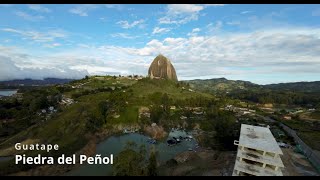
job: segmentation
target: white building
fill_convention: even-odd
[[[239,141],[235,141],[234,144],[238,146],[238,150],[235,164],[233,174],[233,176],[245,176],[249,175],[258,176],[282,176],[281,168],[285,168],[280,157],[280,154],[283,154],[278,144],[272,134],[269,128],[242,124],[241,127],[240,137]]]

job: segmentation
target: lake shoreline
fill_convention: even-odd
[[[22,171],[10,174],[8,175],[11,176],[60,176],[65,174],[73,170],[79,168],[77,167],[81,166],[77,160],[76,164],[68,165],[61,165],[57,164],[51,165],[43,165],[30,169],[26,171]],[[86,134],[86,138],[90,139],[86,145],[79,150],[75,152],[76,156],[78,156],[81,154],[88,156],[92,156],[95,154],[96,146],[104,140],[114,135],[119,134],[119,132],[113,132],[109,130],[105,129],[104,129],[99,132],[95,133],[94,135],[90,134]]]
[[[81,154],[88,156],[94,156],[97,152],[97,146],[103,142],[106,141],[113,136],[118,138],[124,135],[137,134],[147,137],[150,137],[150,132],[145,131],[145,127],[138,130],[140,131],[136,133],[127,133],[129,134],[123,133],[123,132],[122,128],[118,127],[119,128],[103,129],[96,133],[92,134],[87,134],[84,138],[89,139],[88,143],[82,148],[76,152],[74,153],[77,157]],[[30,169],[26,171],[22,171],[10,174],[8,175],[13,176],[38,176],[65,175],[69,176],[68,175],[71,171],[75,171],[82,166],[85,166],[79,164],[79,160],[77,160],[76,164],[70,165],[57,165],[59,164],[51,165],[43,165]],[[165,144],[166,143],[163,138],[160,142]],[[166,131],[166,134],[168,138],[169,132]],[[184,151],[188,151],[187,149]]]
[[[20,90],[18,89],[0,89],[0,97],[9,97],[15,94]]]
[[[76,164],[70,165],[60,165],[56,164],[52,165],[43,165],[30,169],[26,171],[22,171],[10,174],[8,175],[11,176],[43,176],[64,175],[73,170],[75,170],[81,166],[77,160]],[[77,156],[81,154],[88,156],[94,156],[96,152],[96,146],[102,142],[113,136],[119,136],[124,135],[122,130],[118,127],[119,128],[104,129],[100,130],[100,131],[93,134],[88,134],[87,133],[86,138],[90,139],[86,145],[76,152],[74,153]],[[141,134],[147,136],[148,136],[148,134],[142,130]]]

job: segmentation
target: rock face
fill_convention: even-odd
[[[160,54],[154,59],[149,68],[148,72],[148,76],[152,79],[167,79],[171,80],[178,81],[175,69],[174,68],[169,59],[164,56]]]
[[[150,126],[145,126],[144,129],[145,133],[152,137],[154,139],[160,140],[161,139],[167,136],[168,134],[164,129],[162,126],[157,126],[159,125],[152,126],[152,125]]]

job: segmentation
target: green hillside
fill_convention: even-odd
[[[269,103],[292,105],[320,107],[320,82],[305,82],[289,83],[285,83],[266,85],[258,85],[247,81],[233,80],[228,80],[224,78],[219,78],[217,79],[198,80],[184,81],[190,84],[190,87],[196,89],[197,91],[204,92],[215,95],[225,95],[232,98],[251,102],[264,104]]]
[[[191,88],[195,88],[197,90],[204,92],[219,94],[222,93],[228,93],[237,90],[244,90],[256,88],[254,89],[260,89],[260,86],[256,84],[247,81],[235,80],[230,80],[223,78],[217,78],[219,79],[214,79],[198,80],[200,79],[195,80],[185,81],[185,82],[189,83]]]
[[[303,92],[320,92],[320,81],[316,81],[314,82],[303,82],[287,83],[283,83],[275,84],[265,85],[264,87],[269,89],[276,90],[290,91]]]
[[[134,125],[143,126],[144,124],[149,125],[154,121],[160,123],[170,124],[181,123],[180,115],[172,113],[164,115],[164,111],[168,111],[169,106],[176,105],[177,107],[185,105],[193,105],[193,103],[204,103],[215,98],[214,96],[206,93],[194,92],[184,89],[182,84],[168,80],[152,80],[148,78],[138,79],[121,78],[109,76],[103,77],[95,77],[97,76],[71,82],[64,85],[59,85],[52,87],[42,87],[41,91],[45,92],[52,88],[60,96],[73,99],[75,103],[68,106],[63,106],[58,104],[54,104],[59,111],[46,120],[41,119],[37,114],[40,110],[34,110],[33,116],[40,120],[32,125],[25,124],[18,132],[6,138],[0,145],[0,156],[8,156],[16,153],[13,147],[15,142],[55,144],[59,144],[61,151],[51,155],[64,153],[65,154],[71,154],[82,148],[90,140],[89,136],[102,131],[111,131],[116,132],[119,125]],[[154,112],[160,112],[159,117],[152,116],[152,119],[138,119],[140,107],[153,107]],[[27,166],[13,168],[10,166],[11,162],[7,164],[0,164],[0,169],[4,169],[3,174],[11,173],[19,170],[31,168]],[[27,154],[32,155],[29,150]],[[16,121],[11,125],[13,126]]]

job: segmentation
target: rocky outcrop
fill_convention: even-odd
[[[164,56],[160,54],[154,59],[149,68],[148,72],[148,76],[152,79],[167,79],[171,80],[178,81],[175,69],[171,63],[169,59]]]
[[[146,126],[144,128],[145,133],[152,137],[154,139],[155,139],[159,140],[165,138],[168,134],[163,128],[162,126],[159,126],[155,124],[156,125]]]

